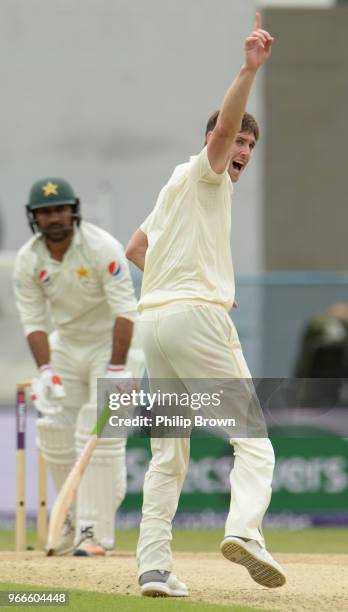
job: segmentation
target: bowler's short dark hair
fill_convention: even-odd
[[[260,134],[259,127],[257,123],[255,118],[249,113],[245,112],[242,120],[240,132],[253,133],[257,142]],[[216,125],[220,110],[216,110],[209,118],[207,124],[205,134],[205,140],[208,133],[214,129]]]

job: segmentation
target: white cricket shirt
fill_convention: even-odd
[[[234,276],[230,244],[232,183],[227,171],[222,174],[215,173],[209,164],[206,146],[198,156],[191,157],[189,162],[176,167],[172,176],[159,195],[155,207],[140,228],[147,236],[148,246],[146,254],[141,296],[138,307],[140,311],[146,308],[158,306],[180,300],[200,300],[218,303],[229,309],[233,305],[235,290]]]
[[[15,263],[14,280],[16,303],[26,335],[34,331],[49,331],[49,314],[60,335],[83,341],[111,332],[116,317],[121,316],[134,321],[136,317],[136,301],[128,265],[122,245],[108,233],[95,225],[83,221],[79,228],[75,228],[72,242],[62,261],[58,261],[52,258],[41,235],[34,236],[18,252]]]

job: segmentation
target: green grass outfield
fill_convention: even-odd
[[[311,528],[297,531],[293,530],[270,530],[265,532],[267,547],[271,552],[292,553],[347,553],[348,547],[348,529],[340,528]],[[191,552],[217,552],[224,533],[221,529],[174,529],[172,546],[174,551]],[[137,529],[118,531],[116,535],[116,549],[123,551],[135,551],[138,534]],[[14,550],[14,532],[2,530],[0,534],[0,550]],[[35,530],[28,530],[28,546],[35,547]]]
[[[143,598],[132,596],[126,596],[82,591],[69,589],[69,606],[54,606],[54,610],[66,610],[69,612],[135,612],[179,612],[222,612],[229,610],[232,612],[271,612],[264,609],[236,606],[226,606],[215,604],[211,604],[200,602],[192,602],[189,600],[161,598]],[[0,583],[0,591],[24,591],[37,592],[50,591],[57,592],[58,588],[38,587],[36,588],[32,585],[27,585],[11,583]],[[12,605],[10,606],[1,606],[1,609],[6,610],[14,609],[19,610],[35,610],[47,612],[48,607],[39,605],[32,606],[20,605],[21,606]]]

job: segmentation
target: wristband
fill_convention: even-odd
[[[120,372],[125,370],[125,366],[123,365],[118,365],[110,364],[110,362],[107,366],[107,370],[113,372]]]

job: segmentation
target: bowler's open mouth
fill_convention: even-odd
[[[239,171],[241,171],[243,168],[244,167],[242,163],[235,161],[232,162],[233,167]]]

